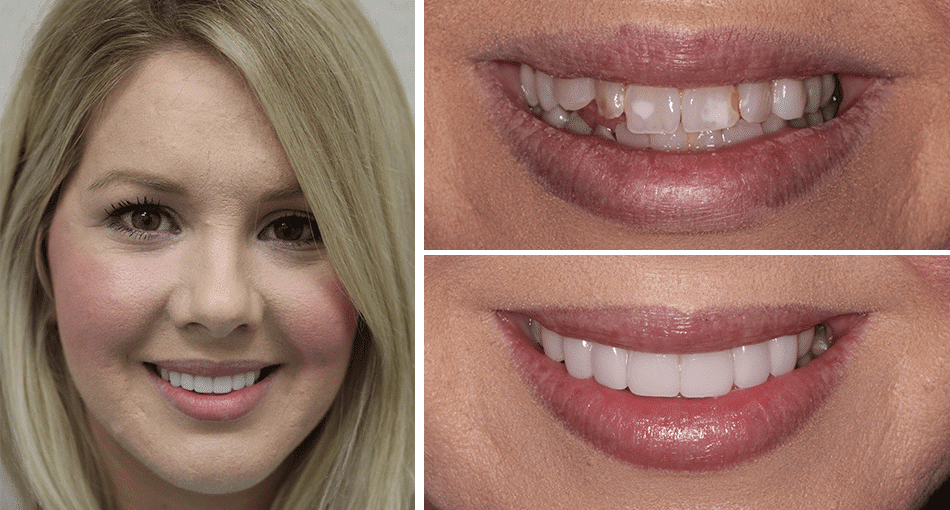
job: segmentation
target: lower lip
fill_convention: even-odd
[[[276,371],[254,385],[225,394],[199,394],[179,387],[175,387],[147,367],[142,367],[148,372],[151,381],[164,399],[179,412],[195,420],[213,422],[237,420],[247,415],[256,408],[266,395],[273,381]]]
[[[834,391],[841,377],[851,349],[857,343],[864,318],[856,318],[856,324],[825,353],[805,366],[755,387],[734,391],[722,397],[695,399],[641,397],[624,390],[615,390],[600,385],[592,379],[580,380],[569,375],[563,365],[546,357],[512,320],[499,316],[500,326],[508,338],[513,357],[523,376],[549,411],[573,433],[607,455],[642,468],[681,471],[710,471],[728,468],[758,458],[787,442],[800,431]]]
[[[549,193],[592,214],[629,227],[667,231],[714,231],[747,226],[811,193],[820,184],[842,171],[868,137],[878,112],[886,100],[887,90],[882,81],[872,82],[847,110],[832,121],[810,128],[787,130],[716,150],[681,153],[630,149],[596,136],[579,136],[552,127],[521,107],[523,101],[517,94],[517,67],[491,63],[485,67],[488,109],[499,133],[513,155],[522,162]]]

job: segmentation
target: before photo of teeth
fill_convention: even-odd
[[[552,255],[455,256],[430,254],[425,257],[424,439],[425,503],[426,510],[577,508],[654,509],[704,508],[781,509],[851,508],[865,510],[936,509],[950,471],[950,267],[948,256],[574,256]]]
[[[950,69],[950,4],[942,0],[725,1],[697,3],[678,0],[617,0],[579,3],[566,0],[425,0],[425,249],[949,249],[950,239]]]

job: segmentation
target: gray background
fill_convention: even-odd
[[[0,78],[0,111],[5,110],[10,92],[22,64],[23,54],[43,17],[48,11],[53,0],[36,0],[30,1],[0,0]],[[414,112],[414,4],[412,0],[358,0],[382,37],[399,73],[411,107]],[[0,510],[11,510],[17,507],[4,473],[0,468]]]

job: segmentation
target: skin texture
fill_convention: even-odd
[[[950,305],[950,266],[945,258],[835,257],[706,257],[428,256],[426,260],[425,415],[425,485],[429,508],[451,509],[482,508],[846,508],[891,509],[914,507],[947,476],[950,463]],[[859,343],[850,354],[839,386],[801,431],[778,449],[729,470],[691,473],[641,469],[603,454],[563,425],[543,405],[517,367],[494,312],[529,308],[639,306],[669,306],[682,311],[736,307],[794,305],[865,311],[868,315]]]
[[[938,248],[950,246],[950,213],[944,205],[950,195],[950,146],[944,142],[950,137],[950,45],[948,9],[940,0],[866,2],[854,0],[780,2],[624,0],[578,3],[565,0],[545,0],[541,2],[430,0],[425,3],[426,36],[425,75],[425,247],[429,249],[573,249],[606,248],[648,249],[823,248]],[[872,61],[888,73],[890,96],[868,138],[845,168],[807,195],[745,227],[727,231],[661,233],[629,228],[593,215],[548,193],[510,152],[493,124],[486,104],[494,93],[485,83],[483,73],[488,53],[519,37],[597,30],[609,34],[625,26],[657,28],[691,34],[707,29],[749,28],[762,32],[801,34],[828,42],[847,54]]]
[[[265,508],[290,467],[285,459],[319,423],[337,394],[349,362],[358,317],[320,243],[278,235],[277,220],[294,214],[307,216],[310,210],[273,130],[238,74],[221,61],[179,49],[152,55],[121,88],[111,96],[93,124],[84,158],[62,193],[48,235],[48,253],[57,322],[69,371],[82,397],[97,447],[121,508]],[[191,359],[218,361],[252,360],[280,365],[263,400],[247,415],[232,421],[203,422],[182,414],[161,397],[142,362]],[[135,208],[111,220],[109,213],[125,200],[133,204],[147,201],[161,203],[161,210]],[[135,230],[134,215],[152,211],[152,231]],[[268,196],[280,190],[291,191],[275,199]]]

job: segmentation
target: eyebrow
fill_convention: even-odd
[[[177,182],[158,176],[134,170],[123,169],[110,172],[90,185],[87,191],[94,191],[102,188],[114,182],[126,182],[151,188],[157,191],[175,194],[188,197],[188,192],[184,186]],[[304,194],[300,184],[296,182],[268,192],[262,197],[262,202],[275,202],[297,197]]]

